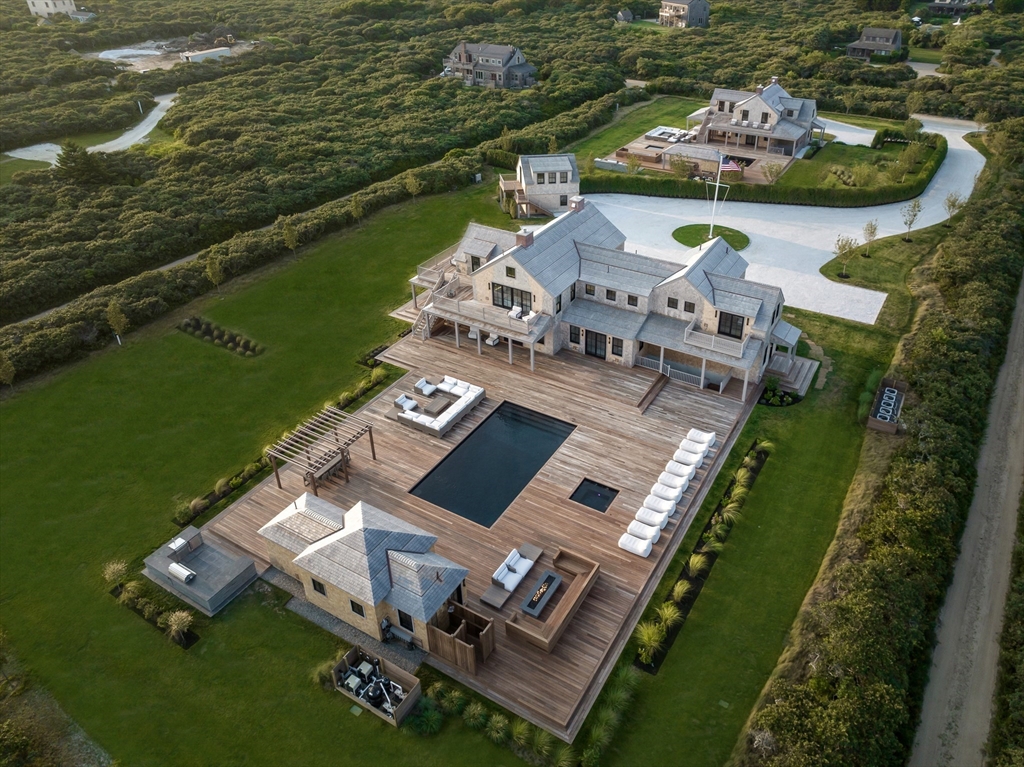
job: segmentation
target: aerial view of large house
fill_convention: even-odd
[[[499,200],[504,209],[509,198],[515,199],[516,217],[544,216],[549,217],[569,211],[569,200],[579,194],[579,173],[574,153],[548,155],[521,155],[518,160],[515,179],[499,177]]]
[[[662,0],[658,21],[659,25],[674,27],[707,27],[710,19],[710,5],[708,0]]]
[[[535,84],[536,67],[528,63],[522,51],[514,46],[489,44],[471,43],[461,41],[443,61],[445,76],[458,77],[467,85],[474,85],[492,88],[525,88]]]
[[[77,10],[74,0],[27,0],[29,10],[32,15],[43,18],[49,18],[57,14],[65,14],[69,15],[76,12]]]
[[[768,86],[757,86],[754,92],[717,88],[713,92],[709,108],[705,111],[696,142],[721,146],[723,151],[743,151],[782,155],[788,157],[795,156],[810,143],[815,132],[819,132],[823,141],[825,124],[817,118],[816,100],[792,97],[778,82],[778,77],[773,76]]]
[[[902,49],[902,38],[901,31],[897,29],[892,29],[865,27],[862,32],[860,38],[847,46],[847,56],[868,60],[873,55],[887,56],[894,57],[899,55]]]

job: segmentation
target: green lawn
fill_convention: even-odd
[[[942,64],[942,49],[933,49],[910,47],[909,52],[909,60],[915,62],[937,64]]]
[[[392,338],[401,324],[386,317],[385,308],[403,303],[414,266],[457,240],[470,220],[507,227],[510,221],[492,202],[491,180],[484,185],[391,208],[353,230],[323,240],[294,262],[272,267],[243,287],[229,284],[186,310],[215,320],[268,346],[257,358],[239,358],[173,330],[174,316],[130,336],[128,342],[28,386],[0,403],[0,618],[21,661],[98,743],[125,765],[316,765],[321,764],[512,765],[516,758],[453,720],[441,739],[422,739],[393,730],[372,716],[353,717],[342,697],[315,689],[307,679],[311,668],[334,653],[336,639],[252,592],[214,619],[197,622],[201,642],[185,653],[104,592],[100,564],[115,557],[136,560],[173,536],[173,503],[208,491],[217,479],[237,471],[267,444],[367,373],[354,362],[360,353]]]
[[[563,150],[574,152],[582,162],[589,156],[597,158],[605,157],[632,140],[650,130],[662,125],[682,128],[686,127],[686,117],[696,110],[707,105],[707,101],[674,97],[659,98],[647,105],[636,109],[591,136]]]
[[[884,170],[899,157],[904,145],[892,143],[886,144],[881,149],[873,149],[869,147],[830,143],[809,159],[795,160],[776,183],[781,187],[842,188],[845,184],[830,170],[837,166],[849,171],[858,166],[869,166],[875,171],[864,188],[891,184]],[[907,175],[903,183],[910,184],[916,180],[924,165],[935,150],[925,146],[914,172]]]
[[[673,28],[661,25],[655,21],[647,20],[639,20],[631,23],[631,25],[642,29],[646,31],[650,31],[660,33],[667,33],[673,31]]]
[[[657,606],[674,581],[736,466],[754,438],[770,438],[777,446],[748,497],[741,522],[735,527],[685,625],[657,676],[644,676],[634,705],[603,764],[613,767],[641,764],[684,764],[688,767],[718,767],[727,761],[743,725],[784,648],[786,637],[834,534],[846,492],[857,466],[865,428],[856,421],[857,397],[871,371],[889,363],[897,336],[879,329],[788,309],[785,316],[808,333],[836,363],[822,392],[812,387],[803,403],[789,408],[756,408],[651,604]]]
[[[680,227],[673,231],[672,235],[675,240],[689,247],[695,247],[708,241],[709,226],[704,224],[695,224]],[[738,230],[726,227],[719,226],[714,229],[715,237],[720,236],[734,249],[738,251],[742,250],[749,245],[749,237]]]
[[[0,186],[10,182],[14,174],[21,171],[44,169],[50,167],[50,163],[39,161],[27,160],[11,157],[8,155],[4,154],[0,156]]]

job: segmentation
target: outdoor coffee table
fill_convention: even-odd
[[[536,582],[529,593],[527,599],[523,601],[521,608],[524,613],[534,618],[538,618],[546,605],[557,590],[562,581],[562,577],[547,569]]]
[[[427,404],[422,406],[422,410],[425,414],[436,417],[438,415],[449,406],[450,402],[446,397],[436,397],[429,400]]]

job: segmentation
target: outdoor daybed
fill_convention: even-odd
[[[683,465],[698,468],[703,464],[704,454],[689,452],[683,449],[678,449],[673,456],[674,461]]]
[[[669,516],[668,512],[659,512],[643,506],[636,512],[635,519],[638,521],[648,525],[657,526],[662,529],[666,527]]]
[[[644,501],[643,506],[654,511],[664,513],[671,515],[675,513],[676,507],[676,502],[658,497],[654,495],[648,495]]]
[[[627,532],[620,537],[618,544],[620,548],[644,558],[648,557],[652,551],[653,545],[651,540],[639,538]]]
[[[679,462],[672,460],[667,463],[665,471],[678,477],[686,478],[688,480],[694,476],[695,472],[694,466],[690,465],[685,465]]]
[[[657,479],[659,484],[679,490],[684,493],[688,486],[689,479],[685,476],[681,476],[667,472],[662,472]]]
[[[679,448],[686,451],[704,456],[707,454],[710,448],[706,443],[700,443],[692,441],[688,439],[685,439],[680,442]]]
[[[651,487],[651,495],[661,498],[676,504],[680,502],[683,492],[682,488],[675,488],[658,483]]]
[[[716,443],[716,432],[705,432],[692,427],[687,435],[687,439],[694,442],[706,444],[709,448],[714,446]]]
[[[650,541],[653,544],[659,540],[661,533],[661,528],[656,525],[648,525],[634,519],[630,523],[627,529],[627,533],[635,537]]]
[[[536,546],[524,543],[510,552],[491,577],[491,585],[481,596],[481,601],[500,610],[512,593],[543,553],[542,549]]]

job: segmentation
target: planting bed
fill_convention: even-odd
[[[215,345],[245,357],[253,357],[263,352],[265,348],[240,334],[225,329],[215,323],[197,316],[193,316],[179,324],[179,329],[188,334],[207,342],[211,342]]]

